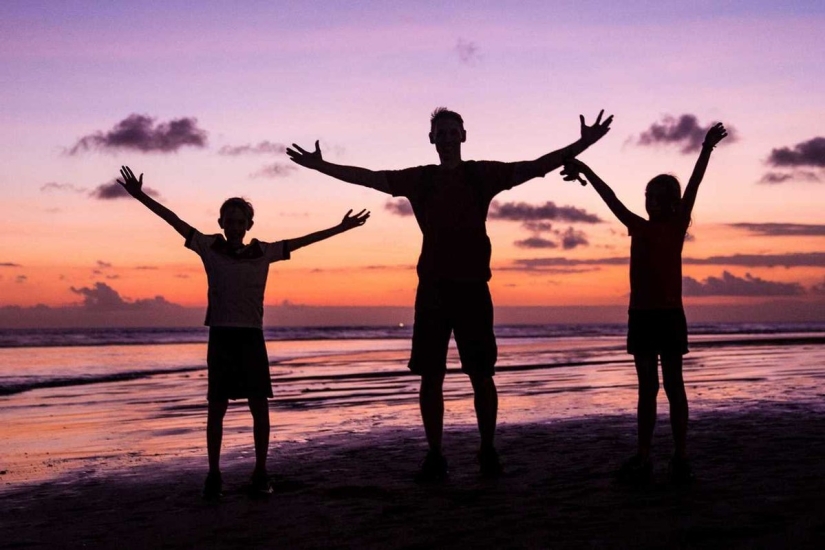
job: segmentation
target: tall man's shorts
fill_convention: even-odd
[[[451,333],[453,333],[461,362],[461,371],[472,376],[493,376],[497,355],[497,348],[493,327],[493,305],[487,282],[419,281],[415,304],[415,320],[409,369],[418,375],[439,374],[446,372],[447,353]]]
[[[262,329],[257,328],[235,327],[210,327],[207,356],[208,376],[208,392],[207,397],[208,401],[247,398],[269,398],[273,397],[269,367],[269,362]]]
[[[627,345],[627,352],[634,355],[684,355],[688,353],[688,339],[686,318],[683,309],[679,308],[672,309],[650,310],[629,310]]]

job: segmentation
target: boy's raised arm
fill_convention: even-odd
[[[286,240],[287,246],[290,252],[326,239],[362,225],[366,222],[370,215],[369,211],[363,210],[353,216],[350,209],[338,225],[300,237]]]
[[[566,181],[578,180],[584,184],[587,183],[581,179],[582,174],[587,179],[620,222],[629,228],[639,223],[643,223],[644,219],[630,211],[618,198],[610,187],[588,166],[580,160],[572,158],[566,161],[563,170],[561,174]]]
[[[602,122],[603,110],[601,110],[593,126],[587,126],[583,115],[580,115],[580,139],[564,148],[551,152],[534,160],[518,162],[513,173],[512,186],[518,185],[534,178],[541,177],[554,170],[564,165],[566,160],[574,158],[603,137],[609,131],[614,115],[609,116]]]
[[[192,230],[191,226],[182,220],[173,212],[153,199],[142,190],[142,183],[143,173],[137,179],[131,169],[127,166],[122,166],[120,172],[124,180],[118,179],[117,181],[128,193],[169,224],[183,237],[187,238]]]
[[[342,181],[371,188],[386,193],[390,193],[388,183],[384,173],[359,167],[333,164],[324,160],[322,156],[318,141],[316,139],[314,151],[310,152],[293,143],[291,148],[287,148],[286,152],[292,161],[300,165],[317,171]]]
[[[717,123],[710,128],[707,133],[700,153],[682,199],[681,206],[682,214],[689,220],[694,206],[699,186],[704,176],[712,151],[719,142],[727,136],[727,132],[722,123]]]

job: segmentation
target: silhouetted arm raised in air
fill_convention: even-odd
[[[591,168],[581,161],[577,159],[568,159],[561,174],[566,181],[578,180],[584,184],[587,184],[580,176],[584,176],[586,179],[597,192],[619,221],[629,228],[640,223],[644,223],[644,219],[630,211],[617,197],[611,188],[599,177],[595,173]]]
[[[719,142],[727,136],[727,132],[722,123],[717,123],[710,128],[707,133],[700,153],[689,181],[687,185],[680,204],[681,213],[684,218],[688,220],[690,219],[695,202],[699,186],[704,176],[712,151]]]
[[[385,173],[359,167],[333,164],[323,159],[319,145],[319,141],[315,140],[315,151],[308,151],[293,143],[286,151],[291,160],[297,164],[317,171],[342,181],[371,188],[386,193],[390,193]]]
[[[579,140],[561,149],[549,153],[532,161],[517,162],[514,170],[512,183],[513,187],[537,177],[543,177],[548,173],[564,165],[566,160],[574,158],[603,137],[609,131],[614,115],[609,116],[602,122],[603,110],[601,110],[593,126],[587,126],[583,115],[580,115],[580,130],[581,136]]]
[[[330,228],[308,234],[304,236],[286,240],[289,251],[293,251],[339,234],[360,226],[364,225],[369,217],[371,212],[363,210],[353,216],[350,209],[339,224]]]
[[[137,179],[131,169],[127,166],[122,166],[120,172],[124,180],[118,179],[117,181],[128,193],[169,224],[183,237],[187,238],[192,229],[191,226],[182,220],[173,212],[153,199],[142,190],[143,178],[143,173]]]

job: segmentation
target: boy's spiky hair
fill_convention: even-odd
[[[222,220],[225,214],[229,209],[236,208],[242,211],[250,222],[253,220],[254,214],[254,209],[251,203],[242,197],[232,197],[223,202],[220,208],[220,217]]]
[[[431,121],[431,130],[434,126],[439,120],[450,119],[455,120],[460,123],[463,128],[464,123],[463,119],[461,115],[454,111],[449,110],[445,107],[437,107],[431,114],[430,123]]]

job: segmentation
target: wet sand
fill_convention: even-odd
[[[0,499],[0,548],[435,548],[820,548],[825,538],[825,414],[818,406],[763,402],[758,406],[694,413],[688,442],[698,481],[686,488],[670,485],[666,471],[671,445],[666,416],[661,416],[654,442],[654,484],[641,489],[616,485],[611,474],[620,461],[633,452],[635,421],[632,415],[609,415],[529,423],[506,423],[499,430],[499,446],[508,474],[496,481],[479,480],[474,455],[478,437],[473,428],[447,429],[444,448],[451,467],[451,479],[442,486],[418,486],[410,480],[425,449],[420,429],[389,428],[315,438],[310,443],[291,442],[274,444],[269,461],[277,492],[265,500],[250,498],[244,490],[252,459],[230,450],[224,460],[225,497],[218,503],[203,502],[199,495],[203,474],[203,456],[179,456],[160,461],[121,461],[91,475],[75,468],[49,481],[6,489]]]

